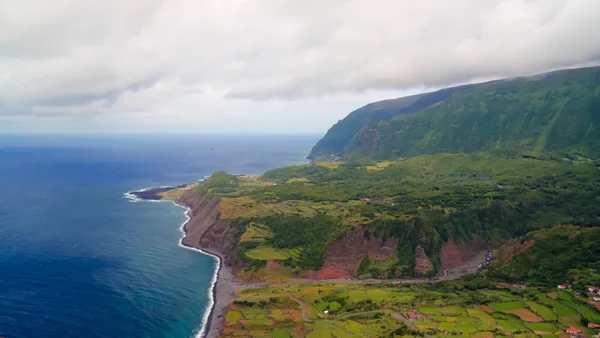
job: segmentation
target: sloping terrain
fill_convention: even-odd
[[[394,99],[385,100],[372,103],[358,109],[350,113],[347,117],[340,121],[330,128],[326,136],[317,143],[307,158],[315,158],[323,154],[341,154],[345,148],[352,140],[355,134],[366,125],[379,121],[388,120],[398,115],[413,113],[449,98],[455,93],[470,88],[472,85],[467,85],[440,90],[435,92],[416,95]]]
[[[600,246],[600,227],[590,227],[586,228],[571,226],[558,226],[550,229],[545,229],[531,232],[521,238],[513,240],[501,247],[496,253],[488,275],[494,279],[512,282],[524,282],[543,285],[553,284],[572,283],[573,287],[585,293],[588,285],[600,285]]]
[[[186,228],[191,237],[188,244],[224,254],[228,265],[244,280],[280,282],[295,277],[319,279],[352,277],[373,278],[392,278],[441,274],[443,270],[461,265],[479,251],[535,229],[562,224],[593,225],[599,223],[600,207],[596,200],[600,193],[600,172],[592,161],[582,161],[505,157],[481,153],[472,155],[437,154],[385,162],[361,161],[321,163],[275,169],[261,176],[234,176],[220,172],[182,193],[175,191],[169,193],[181,202],[192,207],[193,215],[207,215],[208,223],[194,216]]]
[[[573,326],[590,336],[596,333],[594,329],[587,328],[586,322],[600,322],[600,313],[572,290],[556,292],[554,288],[538,288],[534,287],[502,289],[496,288],[493,283],[471,280],[458,280],[449,282],[406,285],[364,284],[333,284],[321,283],[284,285],[266,288],[249,289],[238,292],[238,297],[231,305],[225,319],[224,337],[250,336],[255,337],[438,337],[458,336],[463,337],[568,337],[566,331]]]
[[[440,91],[393,100],[372,103],[352,113],[332,127],[310,152],[311,159],[339,156],[344,158],[367,157],[374,159],[387,159],[437,153],[470,153],[480,151],[494,151],[511,154],[523,154],[538,155],[551,151],[559,151],[570,154],[596,158],[600,156],[600,66],[580,69],[565,70],[533,76],[444,89]]]

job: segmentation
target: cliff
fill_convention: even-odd
[[[596,158],[600,156],[600,67],[565,70],[531,76],[449,88],[430,93],[373,103],[353,112],[333,126],[311,151],[310,158],[314,159],[335,156],[344,158],[367,157],[374,159],[385,159],[439,153],[471,153],[481,151],[498,151],[515,154],[539,154],[556,151]]]
[[[451,238],[441,246],[440,254],[441,262],[441,270],[458,267],[463,265],[477,254],[485,249],[486,245],[482,237],[477,235],[473,237],[472,242],[467,245],[464,245],[459,248],[454,242],[455,241]]]
[[[185,237],[181,240],[183,245],[199,249],[215,255],[219,257],[223,260],[225,265],[235,270],[234,262],[235,256],[235,241],[229,230],[233,220],[220,218],[221,213],[220,208],[222,198],[215,194],[208,193],[202,194],[195,187],[186,191],[174,201],[190,209],[188,215],[190,219],[184,226]]]
[[[395,255],[398,244],[398,240],[394,238],[390,238],[385,240],[371,236],[366,240],[364,233],[361,229],[352,229],[344,234],[342,238],[329,245],[324,255],[324,265],[316,274],[315,278],[320,279],[327,279],[356,277],[359,266],[363,259],[368,258],[374,260],[384,260]]]
[[[422,275],[434,270],[433,265],[426,254],[425,250],[422,246],[418,245],[415,249],[415,262],[414,273],[417,275]]]

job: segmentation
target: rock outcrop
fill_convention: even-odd
[[[485,243],[482,237],[478,235],[475,235],[472,240],[471,244],[466,246],[458,247],[455,243],[452,238],[442,245],[440,252],[441,264],[440,272],[446,269],[453,268],[462,266],[480,252],[485,249]]]
[[[394,238],[390,238],[384,241],[371,235],[368,239],[365,238],[364,231],[360,227],[349,231],[340,239],[334,242],[328,247],[324,256],[324,267],[317,272],[315,278],[320,279],[326,279],[356,277],[356,273],[361,261],[366,257],[376,260],[383,260],[393,256],[398,245],[398,240]]]
[[[452,268],[460,266],[464,264],[464,260],[463,259],[462,254],[459,249],[454,242],[451,237],[448,242],[442,245],[440,252],[441,262],[441,270]]]
[[[417,275],[422,275],[427,273],[433,270],[433,265],[426,254],[425,250],[422,246],[418,245],[415,249],[415,262],[414,273]]]

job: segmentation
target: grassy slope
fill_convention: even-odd
[[[525,281],[529,283],[546,284],[558,284],[568,282],[572,283],[576,289],[584,292],[586,286],[600,284],[600,248],[598,244],[600,240],[600,227],[585,228],[561,226],[532,232],[503,246],[496,254],[497,259],[488,273],[492,278],[510,281]],[[525,250],[517,250],[524,243],[530,243],[533,245]]]
[[[472,86],[466,85],[440,90],[435,92],[416,95],[371,103],[352,112],[345,118],[337,123],[329,129],[326,136],[317,143],[307,158],[313,159],[324,155],[337,154],[341,154],[357,132],[366,125],[380,121],[385,121],[401,114],[410,114],[449,98],[455,93],[465,90]]]
[[[328,137],[320,140],[315,147],[314,153],[325,154],[331,154],[340,153],[356,132],[363,126],[373,121],[384,119],[388,119],[392,116],[396,115],[398,111],[413,104],[420,96],[416,95],[403,98],[382,101],[373,103],[360,108],[350,113],[348,116],[331,127],[328,132]],[[313,157],[311,152],[309,158]]]
[[[342,120],[317,144],[311,153],[314,158],[331,154],[365,156],[378,159],[412,156],[429,153],[452,152],[498,151],[522,154],[540,154],[546,151],[562,151],[596,158],[600,156],[600,67],[561,71],[533,77],[513,79],[475,85],[455,91],[449,96],[438,96],[438,101],[432,99],[429,106],[403,107],[387,113],[388,118],[372,119],[363,119],[360,128],[344,128],[346,121]],[[322,147],[333,142],[336,147]],[[347,117],[353,121],[353,114]],[[339,144],[349,139],[345,144]]]

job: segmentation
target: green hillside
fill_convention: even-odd
[[[262,177],[246,176],[237,178],[224,173],[217,173],[197,186],[199,194],[215,194],[221,197],[220,220],[232,220],[232,232],[237,255],[249,272],[265,268],[266,261],[273,260],[286,267],[287,274],[320,269],[324,263],[324,255],[330,245],[352,229],[359,229],[364,238],[398,239],[398,246],[384,267],[364,260],[359,272],[360,277],[390,278],[411,275],[415,266],[414,252],[418,245],[424,248],[433,266],[432,275],[439,271],[441,246],[451,238],[459,245],[469,246],[476,236],[489,243],[516,237],[536,229],[562,224],[599,225],[600,171],[591,160],[539,159],[491,155],[487,153],[472,154],[435,154],[384,162],[365,160],[345,162],[328,162],[280,168],[265,173]],[[273,269],[262,272],[272,275]]]
[[[480,151],[497,151],[506,154],[538,154],[557,151],[594,158],[600,157],[600,67],[586,68],[560,71],[529,77],[496,81],[480,84],[446,89],[436,92],[370,104],[355,111],[332,127],[312,150],[309,157],[315,159],[333,156],[354,157],[369,157],[375,159],[386,159],[444,152],[453,153],[470,153]]]
[[[400,114],[404,114],[413,113],[448,98],[455,93],[471,87],[467,85],[458,87],[450,88],[431,93],[427,93],[400,98],[387,100],[371,103],[352,112],[345,118],[330,128],[326,136],[318,142],[308,158],[331,154],[338,155],[342,154],[345,147],[349,144],[356,133],[364,126],[379,121],[388,120]]]
[[[544,285],[563,283],[567,282],[571,283],[578,289],[584,290],[587,285],[595,285],[600,284],[600,248],[598,244],[600,240],[600,228],[596,227],[585,228],[570,226],[561,226],[532,232],[521,238],[508,243],[498,250],[495,261],[487,275],[495,279],[513,282],[518,281]]]

